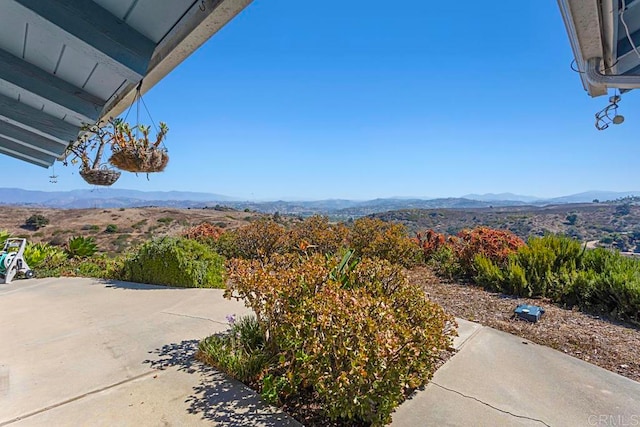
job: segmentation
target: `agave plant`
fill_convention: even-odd
[[[360,259],[354,256],[355,252],[354,250],[348,250],[343,253],[341,260],[329,273],[329,278],[342,284],[343,287],[347,289],[351,287],[350,279],[350,275],[360,262]],[[327,256],[328,261],[331,257]]]
[[[0,245],[4,244],[4,243],[7,239],[11,237],[11,233],[8,230],[2,229],[0,231]]]
[[[93,256],[97,252],[98,248],[93,237],[88,237],[78,236],[70,238],[67,244],[66,251],[69,257],[74,258],[85,258]]]
[[[61,249],[46,243],[28,243],[25,249],[24,256],[27,263],[32,269],[39,267],[46,263],[49,265],[59,266],[66,260],[67,256],[65,252]]]
[[[38,267],[43,263],[47,256],[47,244],[43,243],[31,244],[33,243],[28,243],[25,248],[24,253],[24,257],[27,263],[32,269]]]

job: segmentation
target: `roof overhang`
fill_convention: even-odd
[[[609,89],[615,88],[624,91],[640,87],[640,53],[634,46],[640,46],[640,0],[558,0],[559,5],[575,58],[576,67],[579,72],[585,90],[593,97],[606,95]]]
[[[132,103],[137,87],[142,80],[141,91],[145,93],[246,7],[253,0],[172,0],[168,3],[152,0],[3,0],[0,4],[0,152],[39,166],[48,167],[65,152],[67,145],[78,137],[82,124],[91,124],[105,117],[116,117]]]

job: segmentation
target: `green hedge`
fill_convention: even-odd
[[[134,282],[184,287],[224,288],[224,258],[213,251],[205,245],[190,239],[169,237],[163,237],[146,242],[139,247],[137,251],[125,260],[120,279]]]
[[[535,297],[547,297],[556,302],[571,306],[576,305],[587,310],[603,312],[617,318],[634,322],[640,322],[640,260],[623,256],[619,253],[603,249],[586,250],[579,241],[567,237],[550,235],[540,238],[532,238],[514,254],[510,256],[507,266],[500,267],[482,255],[476,255],[474,265],[476,273],[474,280],[487,289],[520,296]]]

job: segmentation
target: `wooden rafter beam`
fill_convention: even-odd
[[[4,95],[0,95],[0,121],[4,121],[33,133],[43,136],[48,139],[66,146],[70,142],[76,139],[80,130],[79,127],[52,116],[40,110],[36,109]]]
[[[92,0],[12,0],[23,8],[29,19],[45,25],[52,25],[62,30],[66,36],[65,42],[71,44],[74,48],[101,63],[114,69],[127,78],[135,82],[141,80],[147,71],[148,65],[155,48],[155,43],[144,36]]]
[[[43,136],[29,131],[4,121],[0,121],[0,137],[16,142],[24,146],[54,157],[58,157],[62,155],[66,149],[67,145],[54,141]]]
[[[0,48],[0,85],[11,85],[30,93],[41,99],[58,105],[68,114],[83,122],[91,124],[97,121],[106,101],[100,99],[73,85],[5,51]]]
[[[4,138],[0,136],[0,152],[1,152],[17,159],[26,161],[35,165],[47,168],[56,161],[56,157],[48,155],[15,142]]]

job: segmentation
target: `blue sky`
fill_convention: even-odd
[[[144,177],[125,173],[113,188],[203,191],[250,199],[308,199],[341,198],[364,199],[395,196],[442,197],[472,193],[507,192],[548,197],[595,189],[621,191],[638,189],[640,146],[638,140],[640,93],[627,93],[620,104],[626,123],[600,132],[594,128],[594,113],[607,105],[606,97],[591,99],[583,89],[578,75],[568,67],[573,57],[556,1],[484,2],[436,2],[409,0],[401,3],[373,0],[306,2],[290,0],[257,0],[147,94],[144,98],[155,120],[165,120],[171,129],[167,140],[171,161],[165,172]],[[54,191],[88,187],[74,168],[55,165],[58,184],[49,184],[50,171],[0,155],[0,166],[11,179],[1,186]]]

